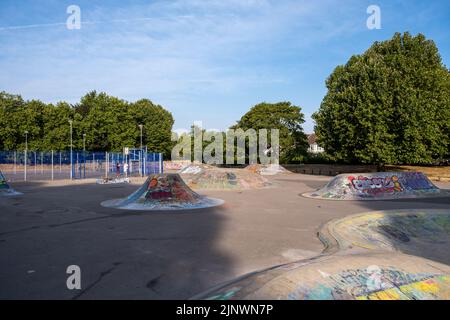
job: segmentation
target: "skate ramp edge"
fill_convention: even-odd
[[[319,231],[319,236],[326,246],[323,254],[311,259],[294,262],[252,273],[198,295],[192,299],[239,300],[251,299],[336,300],[344,299],[369,300],[407,300],[411,299],[428,300],[450,300],[450,267],[448,261],[447,249],[450,242],[450,210],[429,210],[399,210],[370,212],[351,216],[328,223]],[[441,252],[436,256],[430,259],[414,255],[433,251]],[[409,254],[402,253],[409,249]]]

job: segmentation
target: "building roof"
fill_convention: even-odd
[[[308,134],[307,137],[309,145],[311,145],[317,143],[317,141],[316,143],[317,137],[315,133],[311,133],[313,134]]]

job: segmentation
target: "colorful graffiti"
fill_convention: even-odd
[[[178,174],[156,174],[148,177],[144,185],[128,197],[124,199],[111,200],[102,202],[102,206],[134,210],[170,210],[193,209],[203,208],[217,206],[223,204],[223,200],[204,197],[191,190],[184,182]]]
[[[395,175],[392,176],[383,178],[381,177],[368,177],[360,176],[356,178],[352,176],[349,176],[348,179],[353,187],[359,192],[370,193],[374,193],[399,192],[404,191],[398,180],[398,177]]]
[[[450,195],[450,191],[438,189],[422,172],[381,172],[377,173],[370,173],[353,175],[343,174],[339,175],[334,178],[324,187],[316,191],[303,194],[304,197],[338,200],[372,200],[389,199],[414,198],[442,196],[446,196]]]
[[[398,269],[394,267],[384,268],[379,268],[375,266],[369,266],[365,269],[356,269],[344,270],[337,274],[329,275],[324,279],[317,283],[311,286],[305,286],[301,285],[292,292],[288,294],[287,299],[292,300],[348,300],[352,299],[363,300],[421,300],[444,299],[449,297],[450,293],[450,277],[440,274],[421,273],[415,274],[409,273]]]
[[[349,217],[328,223],[319,233],[319,238],[329,246],[334,243],[335,249],[311,259],[297,261],[250,274],[204,294],[197,295],[196,299],[256,299],[331,300],[435,300],[450,299],[450,271],[448,249],[450,242],[450,210],[433,210],[406,210],[373,212]],[[402,253],[405,248],[407,254]]]
[[[164,170],[180,170],[184,168],[189,165],[190,165],[191,162],[189,161],[164,161],[163,164]]]
[[[18,192],[11,188],[7,182],[6,178],[0,170],[0,195],[9,196],[21,195],[23,193]]]

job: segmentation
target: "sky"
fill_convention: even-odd
[[[195,121],[202,121],[204,128],[223,130],[232,125],[256,103],[288,101],[302,108],[305,118],[304,130],[308,133],[313,131],[312,113],[317,111],[326,92],[325,81],[336,66],[346,63],[352,55],[364,53],[373,42],[390,39],[395,32],[421,33],[436,42],[445,65],[450,66],[450,1],[388,0],[384,1],[346,0],[172,0],[99,1],[57,0],[0,0],[0,91],[22,95],[26,99],[37,99],[50,103],[61,101],[76,103],[89,91],[96,90],[130,101],[147,98],[163,106],[173,114],[175,121],[174,129],[181,132]],[[381,13],[381,29],[368,29],[366,22],[370,15],[366,9],[371,5],[378,5]],[[66,10],[71,4],[80,7],[80,29],[68,29],[66,22],[70,15]]]

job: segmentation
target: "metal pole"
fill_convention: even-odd
[[[44,172],[43,159],[43,152],[41,152],[41,174],[45,173]]]
[[[105,157],[105,176],[107,179],[108,175],[108,152],[106,152]]]
[[[38,152],[34,151],[34,170],[36,176],[37,173],[37,153]]]
[[[25,144],[24,161],[24,181],[27,181],[27,159],[28,143],[27,137],[28,135],[28,131],[25,131],[26,142]]]
[[[54,152],[52,149],[51,154],[51,179],[54,180]]]
[[[86,178],[86,147],[85,145],[86,135],[84,132],[83,137],[83,178]]]
[[[139,161],[139,171],[142,178],[143,175],[143,170],[142,166],[143,162],[142,158],[143,150],[143,125],[141,124],[139,125],[140,131],[140,144]]]
[[[15,150],[14,152],[14,174],[18,173],[17,172],[16,167],[16,161],[17,155]]]
[[[73,130],[72,128],[73,120],[69,120],[70,128],[70,166],[71,164],[70,173],[70,179],[73,179],[74,170],[73,163]]]

